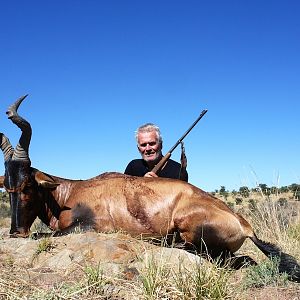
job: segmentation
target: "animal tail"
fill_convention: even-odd
[[[289,280],[296,282],[300,282],[300,266],[297,262],[295,258],[290,255],[283,252],[276,246],[273,244],[265,242],[261,240],[254,234],[254,235],[249,238],[254,242],[254,243],[267,257],[272,258],[274,257],[279,259],[279,264],[278,268],[280,273],[287,273]]]

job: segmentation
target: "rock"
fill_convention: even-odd
[[[151,264],[154,260],[158,263],[162,263],[171,265],[177,269],[181,264],[187,267],[193,265],[201,259],[199,257],[180,249],[156,246],[138,239],[133,238],[125,234],[119,233],[103,234],[105,233],[88,232],[56,237],[49,237],[36,240],[31,239],[9,238],[0,232],[2,239],[0,239],[0,245],[1,261],[8,260],[15,266],[26,268],[27,279],[34,282],[39,285],[46,287],[52,286],[58,283],[67,276],[80,279],[89,266],[99,267],[105,276],[116,276],[128,280],[134,280],[139,274],[139,270],[147,268],[147,264]]]

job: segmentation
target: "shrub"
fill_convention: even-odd
[[[104,276],[103,270],[100,266],[100,264],[96,265],[98,266],[92,266],[90,265],[85,267],[84,272],[85,272],[88,290],[90,294],[104,295],[105,290],[105,286],[106,286],[108,282]]]
[[[230,207],[233,211],[235,207],[235,203],[231,202],[227,202],[228,207]]]
[[[244,187],[240,187],[239,191],[241,195],[245,198],[248,198],[250,194],[250,191],[248,187],[246,186],[242,186]]]
[[[289,227],[287,232],[289,237],[290,237],[296,240],[300,241],[300,224],[294,224]]]
[[[279,198],[277,202],[278,206],[286,208],[288,205],[288,200],[285,198]]]
[[[278,270],[278,259],[275,258],[271,259],[266,259],[258,265],[249,267],[246,273],[245,277],[243,281],[245,289],[252,287],[258,288],[273,285],[286,285],[288,281],[288,277],[287,274],[280,274]]]
[[[257,209],[257,200],[255,200],[251,198],[250,200],[249,198],[249,202],[248,207],[250,211],[256,211]]]
[[[235,200],[236,205],[242,204],[243,200],[243,199],[239,197],[238,196]]]
[[[5,203],[1,203],[0,206],[0,219],[2,218],[6,218],[11,216],[11,213],[9,205],[8,205]]]
[[[43,252],[47,252],[51,250],[51,249],[55,247],[54,246],[51,240],[49,239],[51,238],[44,238],[38,243],[37,248],[35,252],[35,256],[37,256],[41,253]]]
[[[9,196],[7,192],[5,190],[4,192],[0,191],[0,201],[3,201],[5,203],[9,203]]]

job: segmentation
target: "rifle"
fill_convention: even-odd
[[[158,163],[158,164],[154,166],[154,168],[150,171],[156,173],[161,170],[161,169],[165,164],[169,158],[170,158],[172,153],[174,150],[183,140],[189,133],[200,120],[205,114],[208,111],[204,109],[196,120],[190,127],[183,135],[175,144],[167,153],[166,155],[162,157],[162,158]]]

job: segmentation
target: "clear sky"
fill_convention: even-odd
[[[19,109],[19,113],[32,123],[33,132],[30,153],[33,166],[48,173],[62,177],[85,179],[107,171],[123,172],[129,160],[139,157],[134,138],[134,130],[140,125],[147,122],[155,122],[160,126],[164,140],[164,153],[170,149],[204,109],[209,111],[185,139],[189,178],[191,183],[207,191],[213,191],[223,186],[230,190],[246,185],[253,188],[256,183],[279,186],[300,183],[300,161],[299,157],[300,141],[300,1],[224,0],[211,1],[147,0],[97,0],[8,1],[0,0],[0,130],[9,137],[14,146],[17,142],[21,131],[6,118],[5,112],[8,106],[20,96],[29,93],[28,97]],[[180,156],[180,146],[172,154],[173,159],[178,160]],[[0,174],[5,172],[1,163]]]

